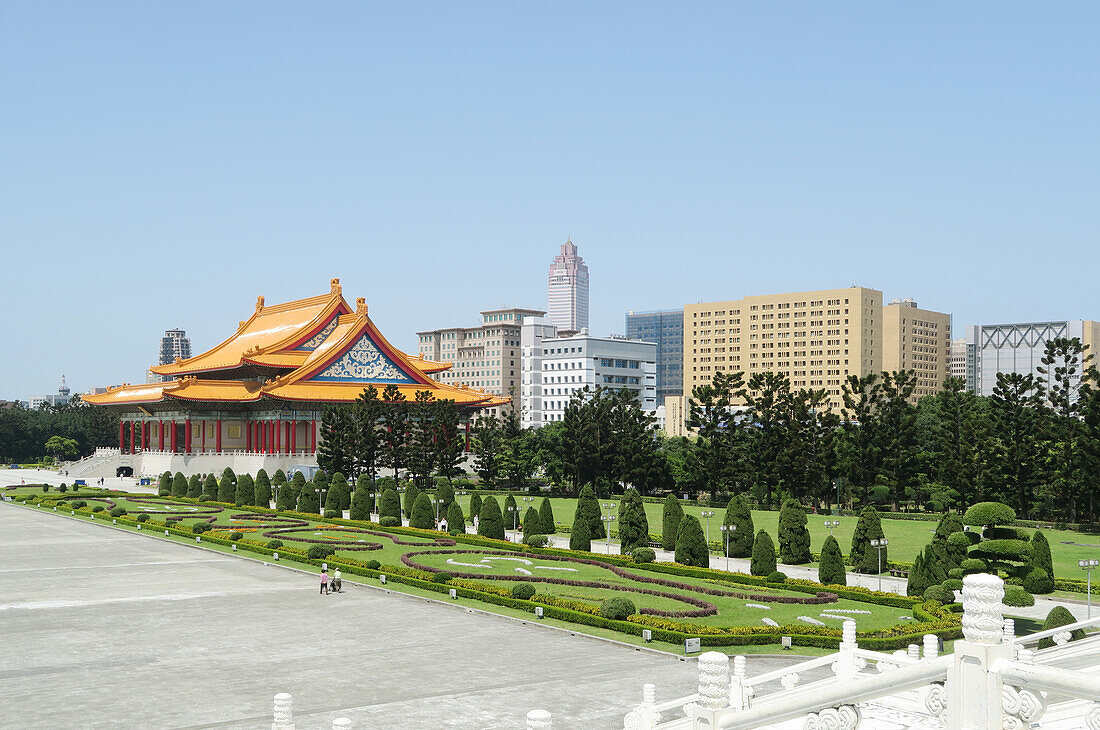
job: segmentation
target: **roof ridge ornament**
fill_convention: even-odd
[[[260,312],[264,306],[264,295],[258,295],[256,303],[256,312]]]
[[[366,302],[365,297],[359,297],[356,301],[356,313],[361,314],[365,316],[368,314],[368,308]]]
[[[330,281],[331,293],[335,294],[339,294],[342,290],[339,278],[332,278]]]

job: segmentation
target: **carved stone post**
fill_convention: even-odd
[[[695,708],[694,715],[696,728],[713,728],[718,715],[728,708],[730,677],[729,657],[725,654],[711,651],[701,654],[698,659],[699,675],[698,689],[700,698]]]
[[[854,620],[848,619],[842,623],[842,640],[839,646],[839,654],[834,670],[839,680],[849,680],[854,678],[858,670],[856,658],[852,652],[857,648],[856,629],[856,624]]]
[[[1003,714],[1002,705],[1002,683],[999,675],[990,672],[991,666],[1000,659],[1011,660],[1012,646],[1004,642],[1003,608],[1004,584],[999,577],[988,574],[973,574],[965,577],[962,592],[963,614],[962,623],[964,639],[955,643],[954,664],[949,672],[946,690],[947,698],[947,727],[952,730],[965,728],[969,730],[1001,730]]]
[[[939,645],[939,640],[937,636],[933,634],[926,634],[923,638],[923,658],[930,659],[938,657]]]
[[[744,656],[739,655],[734,657],[733,674],[730,685],[729,703],[732,710],[742,710],[749,707],[752,693],[752,687],[745,684],[746,674],[746,660]]]
[[[295,730],[292,714],[292,699],[290,694],[286,693],[279,693],[274,696],[274,704],[272,730]]]
[[[526,730],[551,730],[551,715],[548,711],[542,710],[530,710],[526,716]]]
[[[909,644],[907,647],[907,656],[908,658],[916,660],[920,658],[920,645],[916,644]]]
[[[655,684],[648,683],[643,686],[643,702],[626,716],[624,722],[624,730],[653,730],[659,722],[660,714],[654,710],[656,702]]]

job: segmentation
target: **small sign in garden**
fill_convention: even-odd
[[[697,638],[688,638],[684,640],[684,649],[686,654],[697,653],[701,651],[701,638],[695,637]]]

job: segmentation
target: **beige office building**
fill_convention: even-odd
[[[515,308],[481,311],[482,325],[474,327],[455,327],[417,333],[419,340],[418,356],[431,361],[453,363],[452,369],[432,375],[441,382],[451,385],[464,385],[481,389],[494,394],[508,396],[514,392],[517,407],[521,390],[521,356],[520,335],[523,319],[528,316],[539,317],[546,315],[544,311]]]
[[[744,372],[746,381],[755,373],[770,371],[786,374],[794,389],[824,389],[831,409],[839,411],[842,405],[842,386],[849,375],[863,375],[905,367],[919,372],[921,394],[937,390],[946,374],[950,332],[950,315],[922,310],[904,301],[883,306],[881,291],[862,287],[746,297],[739,300],[684,305],[684,397],[690,396],[692,388],[710,381],[715,372]]]
[[[922,397],[934,394],[939,391],[950,372],[951,342],[951,314],[920,309],[913,299],[894,299],[883,308],[883,329],[885,346],[882,371],[891,372],[902,370],[912,371],[916,378],[916,386],[910,399],[914,404]]]

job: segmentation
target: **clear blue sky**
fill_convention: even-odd
[[[338,275],[350,300],[365,295],[376,323],[398,347],[414,348],[416,330],[476,322],[478,310],[506,305],[545,307],[547,264],[570,234],[591,269],[593,331],[620,332],[626,310],[675,307],[691,301],[860,284],[954,314],[956,331],[973,322],[1099,317],[1100,135],[1100,4],[999,3],[295,3],[261,2],[0,2],[0,239],[4,272],[0,301],[0,399],[53,391],[63,371],[75,389],[142,379],[164,328],[185,327],[199,351],[215,344],[249,314],[258,293],[275,302],[322,293]]]

